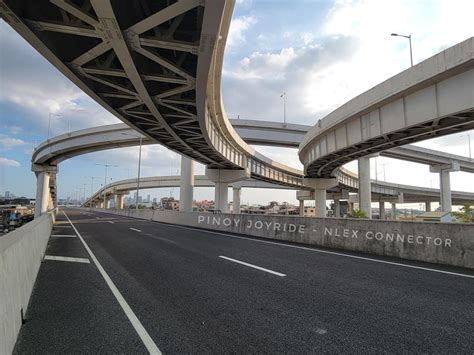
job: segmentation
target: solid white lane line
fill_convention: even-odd
[[[151,337],[137,317],[120,292],[104,269],[87,244],[79,232],[69,218],[65,212],[63,212],[66,217],[87,251],[96,266],[112,292],[118,302],[129,320],[140,338],[150,354],[161,354],[161,352]]]
[[[241,261],[224,256],[219,256],[219,258],[225,259],[230,261],[244,265],[249,267],[263,271],[269,273],[282,277],[284,277],[287,275],[264,268],[251,264]]]
[[[90,263],[90,261],[89,260],[84,258],[69,257],[55,256],[47,255],[43,258],[46,260],[60,261],[71,262],[86,263]]]
[[[129,228],[129,229],[134,231],[139,232],[141,233],[142,231],[138,229],[133,228]]]
[[[241,239],[261,243],[270,244],[282,247],[286,247],[305,250],[313,252],[334,255],[350,258],[380,263],[397,266],[410,268],[427,271],[463,277],[470,278],[474,279],[474,275],[471,275],[429,268],[406,264],[399,263],[359,256],[335,252],[313,248],[311,248],[295,245],[278,243],[269,241],[250,238],[229,234],[189,227],[184,226],[174,225],[163,223],[164,225],[201,232],[205,232],[211,234],[233,238]],[[155,223],[161,224],[160,222],[150,222]]]
[[[66,235],[56,234],[52,234],[51,237],[65,237],[74,238],[77,236],[75,235]]]

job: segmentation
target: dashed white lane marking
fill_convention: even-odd
[[[83,258],[70,257],[54,256],[50,255],[46,255],[44,259],[46,260],[59,261],[71,262],[86,263],[90,263],[89,259]]]
[[[129,228],[129,229],[134,231],[139,232],[141,233],[142,231],[138,229],[133,228]]]
[[[313,248],[305,247],[296,245],[286,244],[269,241],[250,238],[229,234],[217,232],[195,228],[183,226],[167,224],[154,221],[153,223],[163,224],[167,226],[195,231],[204,232],[214,235],[222,236],[250,241],[260,243],[275,245],[281,247],[285,247],[299,249],[318,253],[334,255],[361,260],[385,264],[409,268],[426,271],[439,273],[463,277],[474,279],[474,275],[465,274],[423,267],[412,265],[393,262],[354,255],[335,252]]]
[[[154,355],[161,354],[161,352],[149,334],[139,320],[120,292],[104,269],[87,244],[79,232],[69,218],[65,212],[63,211],[64,214],[75,231],[79,239],[80,239],[88,253],[112,292],[118,302],[129,320],[140,338],[147,349],[149,353]]]
[[[251,264],[241,261],[224,256],[219,256],[219,258],[225,259],[230,261],[244,265],[262,271],[276,275],[281,277],[285,277],[286,275],[281,273],[264,268]]]
[[[115,223],[112,221],[107,221],[108,223],[113,224]]]
[[[75,235],[70,235],[56,234],[52,234],[51,237],[65,237],[74,238],[77,236]]]

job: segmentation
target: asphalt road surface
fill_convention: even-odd
[[[301,248],[294,244],[288,244],[169,225],[82,210],[67,209],[60,213],[46,252],[47,256],[40,269],[24,324],[15,348],[15,353],[178,353],[415,353],[474,353],[474,273],[468,270],[378,258],[361,254],[330,254],[315,248]]]

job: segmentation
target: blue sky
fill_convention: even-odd
[[[223,77],[223,92],[225,107],[230,117],[282,121],[281,92],[287,92],[287,118],[289,122],[311,124],[348,100],[409,66],[408,44],[406,39],[390,37],[390,32],[413,33],[414,62],[418,62],[473,35],[471,15],[474,11],[473,1],[447,1],[436,0],[398,1],[370,0],[336,1],[301,1],[239,0],[236,5],[227,45]],[[9,190],[18,195],[34,196],[35,178],[30,169],[31,148],[46,139],[49,113],[53,113],[52,136],[71,130],[120,122],[83,93],[44,59],[4,22],[0,19],[0,70],[2,80],[0,86],[0,195]],[[117,180],[135,176],[137,149],[129,148],[84,155],[61,163],[58,184],[60,197],[71,196],[86,183],[86,195],[90,190],[90,180],[84,176],[104,176],[104,170],[95,163],[108,163],[120,166],[111,170],[110,177]],[[400,183],[438,187],[438,175],[429,173],[428,167],[379,157],[378,178],[382,178],[381,165],[385,164],[387,180]],[[158,145],[144,148],[143,176],[174,175],[179,172],[180,157]],[[467,139],[455,136],[424,142],[419,145],[468,156]],[[275,159],[300,168],[296,150],[258,147],[259,150]],[[275,191],[243,190],[243,202],[263,203],[275,198]],[[452,173],[452,189],[474,191],[474,187],[467,173]],[[195,199],[213,199],[212,189],[196,189]],[[279,192],[279,200],[295,201],[295,192]],[[156,197],[170,195],[170,189],[145,191]],[[408,170],[414,172],[415,180],[399,172]],[[179,189],[173,189],[174,196],[179,198]],[[204,168],[199,165],[197,172],[202,173]],[[349,164],[350,169],[355,170],[355,164]],[[474,132],[469,132],[474,142]]]

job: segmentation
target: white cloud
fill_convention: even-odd
[[[0,135],[0,149],[11,149],[27,144],[23,140],[15,138],[12,138]]]
[[[257,22],[256,18],[252,16],[244,16],[233,19],[230,25],[226,46],[227,48],[231,48],[236,46],[245,44],[246,42],[245,32],[254,24]]]
[[[238,115],[242,118],[280,121],[282,116],[282,100],[279,95],[285,91],[287,95],[287,113],[288,121],[295,123],[314,124],[316,117],[327,113],[336,106],[335,99],[347,92],[338,85],[339,72],[352,53],[357,43],[352,38],[343,36],[322,37],[318,42],[299,47],[284,48],[277,52],[255,52],[245,57],[235,66],[226,66],[223,78],[224,105],[232,118]],[[343,96],[340,100],[347,98]]]
[[[0,73],[2,80],[0,86],[0,103],[8,109],[12,109],[20,120],[14,120],[14,118],[6,117],[6,126],[12,133],[24,131],[46,131],[50,112],[61,116],[52,116],[51,135],[63,133],[67,130],[68,120],[72,129],[76,129],[110,123],[118,123],[117,119],[91,99],[48,62],[4,22],[0,20],[0,35],[2,39],[0,46],[1,57],[0,66]]]
[[[4,158],[5,157],[0,157],[0,166],[16,167],[20,167],[21,165],[18,161],[10,159]]]

